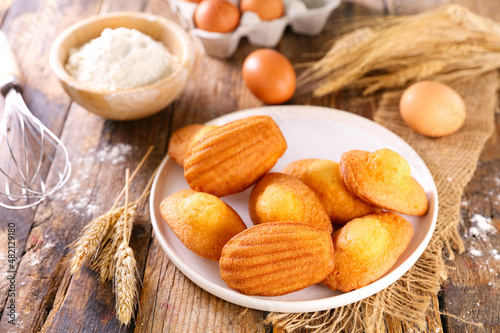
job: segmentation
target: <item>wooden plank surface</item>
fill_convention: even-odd
[[[473,178],[466,188],[463,197],[461,215],[464,223],[460,229],[467,250],[448,263],[453,268],[449,272],[449,279],[443,284],[442,301],[442,309],[457,317],[444,317],[445,322],[450,332],[500,332],[500,220],[500,138],[498,134],[500,129],[500,115],[496,114],[496,131],[487,143],[483,151],[476,171]],[[482,327],[477,327],[465,324],[463,320],[485,325]]]
[[[64,94],[47,66],[48,60],[47,45],[51,45],[49,39],[55,35],[47,36],[46,31],[53,28],[57,30],[57,20],[51,23],[51,18],[59,15],[55,12],[60,9],[60,23],[64,24],[64,19],[61,15],[64,10],[75,9],[71,6],[57,9],[53,0],[39,2],[25,1],[17,1],[11,5],[2,24],[2,30],[6,32],[19,63],[24,79],[23,85],[24,91],[24,97],[33,114],[58,135],[61,133],[67,109],[71,100]],[[16,316],[20,316],[21,308],[26,301],[30,324],[36,322],[42,309],[34,307],[42,302],[30,303],[30,299],[38,297],[40,290],[30,288],[23,275],[33,280],[37,285],[39,281],[53,282],[54,281],[39,271],[39,264],[41,252],[56,251],[55,247],[44,248],[44,238],[37,234],[31,234],[31,238],[27,238],[34,224],[35,209],[19,211],[13,211],[0,208],[2,239],[6,237],[5,233],[7,223],[15,223],[16,245],[16,260],[14,271],[18,272],[16,279],[16,291],[17,311]],[[0,324],[0,331],[16,330],[20,328],[14,328],[8,322],[7,311],[2,311],[3,315]],[[1,280],[0,309],[3,309],[7,301],[6,285],[5,280]],[[1,260],[1,270],[4,274],[10,267],[6,265],[6,260]],[[46,286],[39,286],[45,292],[49,290]],[[84,9],[80,14],[84,16],[88,13]],[[18,261],[24,259],[24,264]],[[57,282],[52,288],[57,288]],[[87,7],[92,7],[90,2]]]
[[[77,237],[79,230],[94,217],[109,208],[121,187],[125,168],[135,166],[150,145],[155,145],[155,150],[133,185],[132,195],[138,194],[165,153],[170,133],[184,125],[203,122],[232,111],[262,105],[245,87],[241,79],[240,69],[246,55],[258,48],[243,40],[234,56],[226,61],[198,55],[192,79],[183,95],[164,111],[150,118],[133,122],[111,122],[91,114],[71,101],[59,86],[48,65],[48,51],[51,43],[63,29],[80,19],[94,14],[120,10],[137,10],[149,12],[175,19],[164,0],[125,2],[109,0],[68,1],[44,0],[35,2],[27,0],[1,1],[0,21],[12,44],[25,77],[24,97],[35,115],[58,135],[69,148],[74,169],[72,177],[64,189],[50,200],[33,210],[13,211],[0,208],[0,244],[6,244],[8,222],[16,221],[16,260],[14,266],[16,277],[16,326],[9,325],[7,293],[10,285],[6,278],[0,281],[0,332],[126,332],[264,332],[273,330],[262,323],[267,313],[243,308],[219,299],[202,290],[183,276],[166,256],[152,232],[147,218],[137,223],[134,229],[131,244],[138,259],[138,266],[143,285],[135,323],[128,328],[120,327],[115,317],[111,283],[101,284],[90,269],[84,268],[79,275],[71,277],[67,271],[68,252],[67,245]],[[471,228],[477,226],[477,215],[490,219],[499,229],[500,145],[500,118],[496,116],[497,129],[485,148],[478,169],[465,194],[462,215],[464,219],[463,234],[468,251],[448,263],[453,268],[440,296],[433,299],[433,306],[465,320],[484,323],[484,327],[476,328],[451,317],[443,317],[442,326],[429,326],[431,332],[496,332],[500,331],[499,288],[500,260],[494,250],[500,249],[499,232],[489,232],[484,236],[471,237]],[[289,30],[277,48],[295,64],[315,60],[325,48],[325,42],[337,34],[342,20],[362,15],[374,15],[372,11],[355,3],[346,3],[333,13],[323,36],[313,38],[294,35]],[[320,105],[347,110],[370,118],[377,104],[376,98],[361,100],[351,94],[344,93],[315,99],[309,94],[296,95],[288,104]],[[479,3],[463,0],[466,5],[478,12],[499,19],[499,5],[493,1]],[[389,12],[401,13],[411,11],[402,1],[388,1],[385,8]],[[9,264],[7,255],[0,257],[0,275],[8,276]],[[120,160],[116,163],[106,155],[114,147],[120,147]],[[431,320],[437,312],[429,311],[429,324],[436,325],[440,320]],[[395,322],[390,325],[392,333],[400,331],[399,323]],[[419,9],[431,2],[421,1],[412,3]],[[148,217],[147,206],[143,212]]]

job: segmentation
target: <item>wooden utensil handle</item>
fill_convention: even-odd
[[[0,89],[4,97],[8,91],[14,86],[20,87],[21,83],[21,75],[16,58],[10,46],[7,38],[4,32],[0,30]]]

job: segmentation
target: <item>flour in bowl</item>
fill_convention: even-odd
[[[169,52],[165,45],[136,30],[121,27],[116,29],[104,29],[100,37],[94,39],[80,47],[70,49],[66,69],[71,76],[81,83],[93,89],[112,91],[135,88],[153,83],[166,77],[174,71],[178,61],[176,57]]]

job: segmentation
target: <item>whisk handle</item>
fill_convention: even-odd
[[[17,61],[15,56],[11,48],[7,38],[4,32],[0,30],[0,89],[1,93],[5,96],[10,89],[14,87],[21,88],[21,75]]]

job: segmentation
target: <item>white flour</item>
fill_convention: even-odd
[[[96,217],[103,212],[101,205],[94,201],[91,188],[86,188],[86,182],[89,177],[90,169],[95,167],[95,159],[100,163],[108,163],[117,164],[125,162],[132,154],[134,150],[134,146],[122,143],[118,143],[114,145],[107,145],[96,151],[94,148],[90,149],[86,155],[81,157],[77,157],[72,160],[73,165],[81,166],[76,169],[72,179],[59,191],[54,194],[54,199],[67,201],[66,209],[74,214],[89,217]]]
[[[121,163],[126,161],[126,156],[131,154],[133,147],[130,145],[119,143],[114,146],[106,146],[101,150],[97,152],[97,158],[99,162],[111,161],[114,164]]]
[[[483,216],[479,214],[474,214],[469,221],[474,225],[469,228],[466,238],[474,242],[472,237],[475,237],[476,239],[480,239],[487,244],[490,243],[488,234],[494,234],[498,231],[492,223],[492,219],[488,217]],[[476,257],[489,256],[495,260],[500,260],[500,255],[496,249],[492,249],[486,252],[475,248],[469,244],[467,252],[472,256]],[[488,264],[490,261],[486,260],[485,264]]]
[[[71,76],[81,83],[93,89],[112,91],[135,88],[153,83],[169,75],[173,72],[178,61],[161,42],[155,41],[150,37],[134,29],[123,28],[109,29],[103,31],[100,37],[94,39],[80,47],[70,49],[66,69]]]
[[[470,220],[470,222],[475,223],[475,227],[471,227],[469,230],[470,233],[476,236],[478,236],[484,239],[485,239],[487,233],[494,233],[496,232],[496,228],[491,224],[491,218],[488,218],[478,214],[474,214]]]

